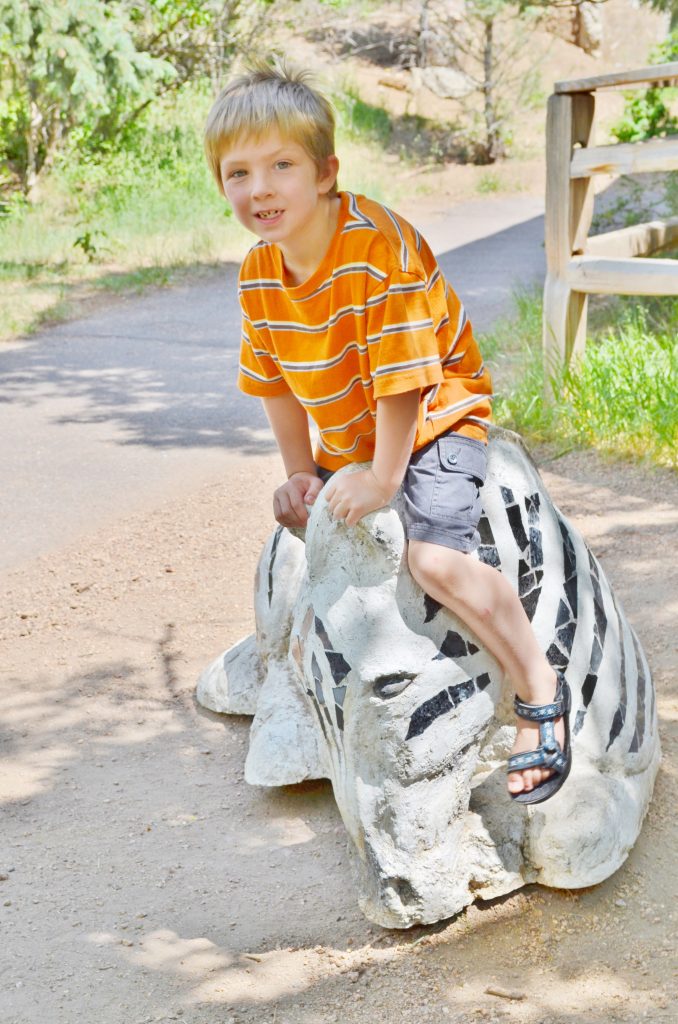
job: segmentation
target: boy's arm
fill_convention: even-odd
[[[306,410],[290,392],[268,398],[262,398],[264,409],[279,447],[288,477],[288,481],[274,492],[273,506],[276,520],[285,526],[291,527],[305,526],[308,519],[307,505],[313,504],[323,485],[322,481],[317,475],[313,457]]]
[[[412,452],[418,418],[420,399],[420,390],[416,389],[401,394],[385,396],[377,399],[376,433],[375,452],[371,468],[362,472],[349,474],[331,482],[326,493],[329,507],[334,518],[344,519],[347,526],[354,526],[362,517],[375,510],[389,504],[403,480]]]

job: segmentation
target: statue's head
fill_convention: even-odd
[[[306,534],[307,585],[296,608],[290,641],[290,654],[327,751],[335,795],[355,847],[370,916],[388,925],[392,920],[421,919],[429,899],[439,905],[436,878],[463,862],[467,810],[481,745],[493,716],[500,675],[495,662],[475,645],[469,632],[458,620],[427,598],[406,570],[404,530],[396,508],[369,515],[353,529],[333,520],[321,495],[316,504]]]

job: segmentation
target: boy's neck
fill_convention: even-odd
[[[331,196],[319,204],[317,216],[305,231],[304,238],[280,245],[286,271],[294,286],[301,285],[312,276],[322,262],[330,246],[337,227],[342,200],[337,196]]]

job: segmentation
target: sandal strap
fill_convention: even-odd
[[[507,772],[511,773],[537,767],[544,767],[559,773],[563,772],[567,765],[567,759],[560,749],[555,753],[545,753],[541,747],[537,750],[509,756],[507,764]]]
[[[559,675],[554,701],[548,704],[540,705],[528,704],[522,701],[515,695],[514,700],[514,711],[520,717],[528,721],[544,722],[551,721],[563,716],[567,710],[562,677]]]
[[[566,768],[568,760],[561,747],[555,735],[554,720],[567,712],[565,696],[559,697],[562,687],[559,679],[557,698],[552,704],[539,706],[529,705],[524,705],[516,699],[516,704],[520,704],[532,712],[536,710],[538,714],[522,715],[520,716],[539,722],[539,734],[540,746],[535,750],[513,755],[508,758],[508,772],[520,771],[535,767],[544,767],[560,773]],[[551,709],[555,709],[554,713],[550,713]]]

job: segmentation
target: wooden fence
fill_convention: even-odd
[[[548,102],[546,137],[547,179],[546,184],[545,239],[547,270],[544,294],[543,338],[545,367],[548,373],[568,364],[572,357],[584,353],[588,294],[678,295],[678,261],[642,258],[678,242],[678,217],[650,222],[588,238],[593,212],[593,175],[678,170],[678,137],[655,139],[644,142],[599,146],[591,145],[597,91],[678,84],[678,62],[661,65],[585,79],[558,82]]]

